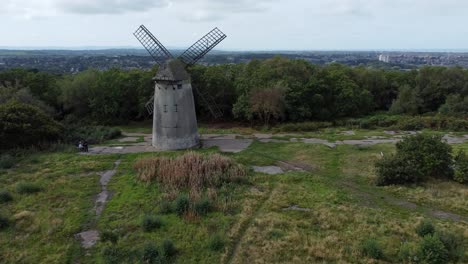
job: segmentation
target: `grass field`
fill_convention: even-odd
[[[170,194],[155,183],[149,184],[138,181],[133,166],[134,162],[142,157],[182,155],[183,151],[159,153],[85,156],[70,152],[34,153],[20,160],[12,169],[0,169],[0,190],[6,189],[13,195],[13,201],[1,204],[0,214],[9,218],[12,224],[0,232],[0,263],[107,263],[103,253],[109,247],[117,250],[121,262],[139,262],[145,244],[153,242],[159,245],[165,240],[171,240],[179,252],[170,261],[177,263],[402,263],[399,252],[402,245],[415,249],[421,240],[414,230],[423,218],[432,221],[438,230],[454,232],[463,238],[464,249],[468,248],[468,186],[446,181],[433,181],[415,186],[375,187],[373,163],[383,153],[394,152],[394,145],[384,144],[365,147],[341,145],[333,149],[325,146],[300,143],[263,143],[256,141],[247,150],[234,154],[223,154],[248,167],[272,165],[284,162],[306,169],[275,175],[256,173],[250,169],[247,183],[229,184],[215,190],[224,203],[204,217],[182,218],[173,213],[160,213],[160,205]],[[119,158],[121,163],[109,186],[112,196],[99,219],[93,213],[94,198],[101,190],[98,173],[112,168]],[[117,237],[115,243],[100,240],[92,250],[82,249],[74,235],[89,228],[95,228],[102,233],[112,233]],[[374,238],[384,255],[378,260],[362,255],[362,244]],[[154,231],[146,232],[140,227],[144,215],[156,215],[163,225]],[[18,194],[17,182],[33,183],[41,188],[39,192]],[[339,140],[342,136],[339,130],[316,133],[306,133],[305,136],[318,136],[330,140]],[[382,131],[358,131],[354,137],[383,136]],[[220,131],[201,128],[204,133],[239,133],[238,129]],[[215,248],[212,244],[216,236],[222,246]],[[468,143],[453,148],[468,150]],[[468,262],[466,251],[459,262]],[[135,126],[129,132],[145,132]],[[198,152],[217,152],[217,149],[205,149]],[[242,131],[245,135],[257,131]]]

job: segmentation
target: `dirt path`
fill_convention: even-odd
[[[117,168],[122,160],[117,160],[114,164],[114,168],[99,174],[100,178],[101,192],[96,196],[95,201],[94,209],[96,218],[99,218],[106,204],[110,198],[110,194],[108,190],[107,191],[107,186],[112,177],[116,174]],[[99,238],[99,231],[94,229],[90,229],[79,233],[74,236],[80,240],[81,244],[84,249],[89,249],[93,247],[97,242]]]
[[[262,200],[256,208],[256,209],[251,216],[246,219],[244,223],[241,224],[241,226],[240,230],[237,235],[233,238],[234,243],[232,247],[229,249],[223,262],[224,263],[233,263],[237,254],[242,241],[245,235],[252,225],[254,221],[260,213],[265,207],[266,204],[271,200],[273,192],[276,190],[276,186],[273,186],[269,191],[269,192],[266,198]]]

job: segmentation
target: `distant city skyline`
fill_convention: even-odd
[[[220,28],[229,36],[217,49],[231,51],[376,51],[417,51],[468,52],[468,15],[468,2],[452,0],[439,1],[433,0],[319,0],[313,1],[301,0],[135,0],[3,0],[0,9],[0,48],[42,49],[47,48],[78,49],[88,47],[95,49],[110,48],[139,48],[139,44],[131,33],[141,24],[145,24],[165,46],[183,50],[215,26]]]

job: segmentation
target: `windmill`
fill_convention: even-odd
[[[160,67],[154,78],[155,84],[154,95],[146,105],[148,112],[153,115],[153,130],[152,145],[158,149],[165,150],[185,149],[195,147],[199,145],[199,137],[197,129],[197,123],[194,99],[190,76],[186,69],[196,63],[218,44],[227,37],[218,27],[214,29],[200,39],[191,46],[176,59],[171,54],[145,26],[141,25],[133,34],[140,42]],[[208,107],[210,111],[216,118],[223,114],[216,106],[209,95],[204,95],[199,93],[200,97]]]

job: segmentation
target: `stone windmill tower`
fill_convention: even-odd
[[[195,147],[199,145],[199,139],[193,92],[191,84],[190,76],[186,69],[194,64],[202,58],[219,43],[226,38],[225,34],[217,28],[215,28],[191,46],[177,58],[174,58],[170,52],[163,46],[145,26],[141,25],[134,33],[135,36],[159,65],[159,69],[156,75],[153,79],[155,82],[155,89],[153,98],[146,105],[148,112],[153,114],[153,132],[152,145],[158,149],[167,150],[185,149]],[[214,104],[209,104],[209,98],[202,96],[202,99],[207,102],[210,109],[213,115],[217,116],[221,114]]]

